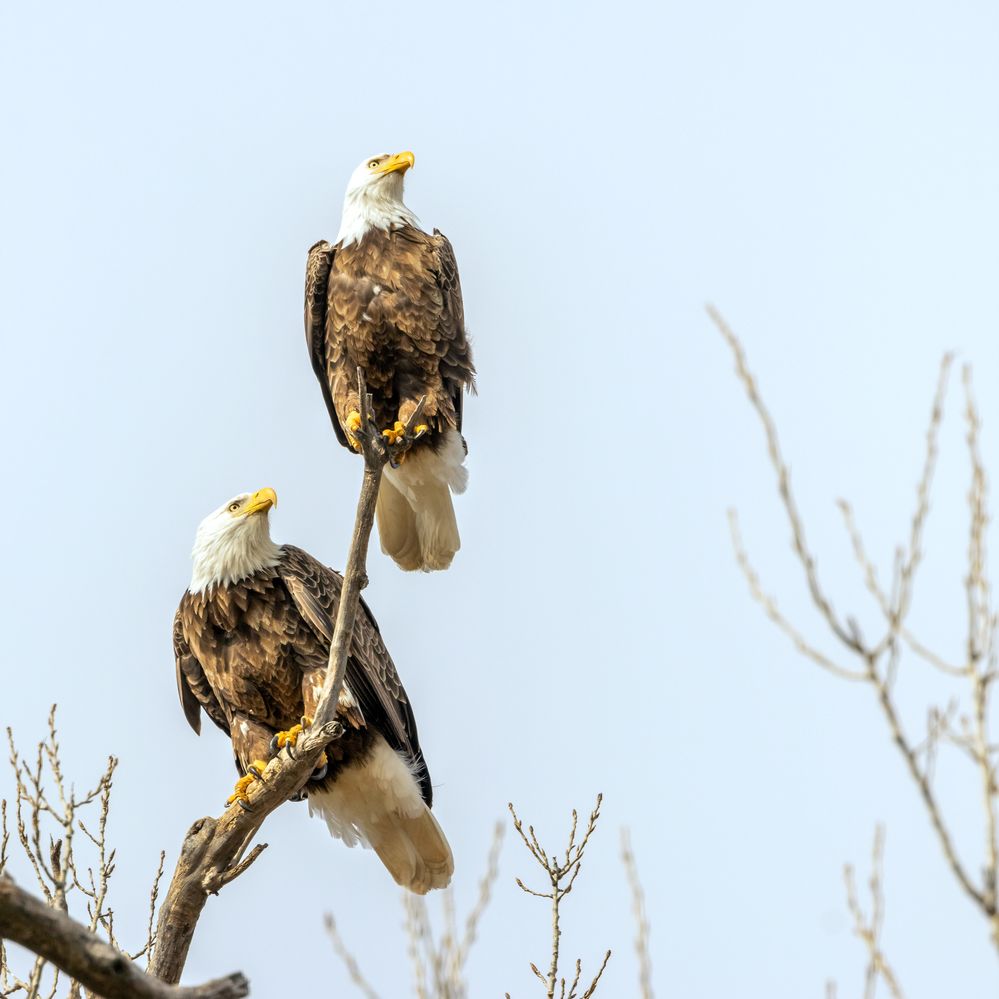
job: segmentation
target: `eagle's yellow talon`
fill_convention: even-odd
[[[355,451],[360,451],[361,447],[360,443],[355,436],[356,432],[361,429],[361,418],[358,411],[353,410],[348,413],[344,429],[349,443]]]
[[[405,427],[401,422],[396,421],[393,428],[388,428],[382,431],[382,435],[387,438],[390,445],[394,445],[404,438],[405,434]]]
[[[237,802],[244,808],[249,809],[247,789],[254,781],[263,780],[262,775],[267,765],[265,761],[257,760],[251,763],[247,769],[247,773],[236,781],[233,792],[226,801],[227,806]]]
[[[266,769],[268,764],[267,761],[260,760],[258,759],[253,761],[247,768],[248,775],[253,779],[259,780],[263,780],[263,774]]]
[[[241,787],[239,782],[237,782],[234,792],[226,800],[226,807],[230,806],[234,803],[238,802],[242,805],[249,800],[248,799],[245,786]]]
[[[299,737],[303,731],[303,724],[297,724],[288,730],[277,732],[274,738],[277,750],[289,745],[295,746]]]
[[[428,432],[430,428],[425,424],[420,424],[414,428],[414,437],[419,437]]]
[[[238,800],[247,800],[246,790],[255,778],[250,775],[246,775],[238,780],[235,785],[233,794],[228,797],[226,804],[230,805]]]

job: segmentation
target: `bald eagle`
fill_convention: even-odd
[[[412,152],[375,156],[358,165],[348,184],[337,242],[317,241],[308,254],[305,296],[305,330],[310,355],[337,438],[346,448],[357,447],[352,432],[360,426],[357,368],[363,368],[377,423],[391,442],[395,442],[423,396],[427,398],[417,442],[397,467],[385,467],[376,512],[382,549],[404,570],[447,570],[461,544],[450,493],[464,492],[467,480],[464,460],[467,449],[462,433],[463,392],[474,391],[474,368],[465,331],[458,271],[451,243],[437,230],[428,235],[402,200],[404,173],[415,164]]]
[[[246,801],[246,787],[277,745],[294,744],[307,718],[313,716],[323,684],[343,577],[295,546],[274,544],[269,533],[269,511],[278,500],[272,488],[236,496],[204,519],[197,530],[192,579],[175,615],[173,636],[179,696],[188,721],[199,734],[202,711],[231,738],[240,779],[231,800]],[[358,843],[372,847],[398,884],[420,894],[449,884],[454,864],[447,840],[431,811],[432,783],[420,748],[414,712],[370,611],[361,600],[337,714],[346,734],[328,748],[325,763],[305,789],[311,814],[319,813],[333,834],[351,847]]]

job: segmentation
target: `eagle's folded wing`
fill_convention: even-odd
[[[337,438],[344,447],[350,447],[336,411],[332,397],[327,368],[326,345],[327,301],[329,277],[336,248],[326,240],[320,240],[310,248],[307,260],[304,311],[306,341],[313,369],[321,388],[322,394]]]
[[[382,640],[376,623],[367,605],[362,598],[355,622],[351,649],[346,669],[345,682],[368,723],[378,729],[394,749],[402,752],[422,769],[418,775],[424,799],[429,806],[432,798],[430,781],[419,745],[415,717],[393,662]],[[331,642],[343,578],[302,550],[285,544],[279,572],[301,615],[326,643]]]
[[[179,610],[175,616],[173,627],[173,641],[176,663],[176,676],[180,700],[187,720],[196,733],[200,734],[201,726],[200,710],[204,709],[214,723],[228,735],[230,730],[224,710],[210,686],[201,665],[195,657],[184,637],[181,615]]]
[[[463,304],[458,268],[453,248],[446,236],[435,228],[432,239],[436,269],[436,277],[443,301],[443,308],[439,323],[438,334],[440,338],[439,349],[441,353],[441,373],[450,392],[457,420],[456,429],[461,433],[464,391],[475,392],[475,371],[465,330]]]

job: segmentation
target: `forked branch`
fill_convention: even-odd
[[[577,842],[578,813],[573,809],[568,844],[562,854],[548,854],[539,841],[532,826],[528,826],[526,831],[512,804],[508,806],[513,819],[514,827],[527,849],[548,877],[549,891],[539,891],[529,888],[518,877],[515,882],[526,894],[549,900],[551,905],[552,931],[551,957],[547,974],[543,974],[534,962],[530,966],[532,971],[546,989],[546,999],[555,999],[558,989],[558,999],[590,999],[594,994],[611,955],[611,950],[607,951],[595,976],[588,987],[580,994],[581,962],[576,960],[573,979],[569,982],[564,975],[559,975],[561,934],[560,921],[560,905],[571,891],[580,872],[583,856],[600,816],[602,794],[599,794],[581,839]]]
[[[130,953],[118,941],[110,895],[110,882],[118,860],[108,840],[108,823],[113,777],[117,762],[112,756],[94,787],[78,792],[64,777],[54,709],[49,713],[47,737],[39,742],[36,753],[22,756],[8,728],[10,762],[15,784],[11,830],[6,801],[0,802],[0,996],[54,997],[62,982],[70,999],[100,995],[108,997],[241,996],[248,992],[242,975],[233,975],[201,987],[179,990],[143,973],[136,962],[154,949],[153,917],[162,867],[162,855],[150,895],[150,912],[144,946]],[[29,893],[5,875],[11,831],[16,835],[42,897]],[[18,942],[36,955],[29,973],[23,979],[11,969],[2,939]],[[69,915],[74,902],[85,902],[86,918],[81,922]],[[96,813],[96,820],[82,817],[85,812]]]
[[[762,426],[779,493],[791,529],[794,551],[804,572],[811,600],[834,637],[856,661],[855,668],[844,667],[821,651],[778,611],[776,601],[766,593],[743,545],[734,513],[730,514],[734,551],[754,597],[801,651],[824,669],[842,677],[867,683],[873,690],[891,735],[917,787],[948,864],[960,886],[988,920],[993,943],[999,950],[999,910],[996,905],[999,870],[997,747],[990,736],[991,696],[998,673],[995,635],[999,625],[986,568],[987,482],[979,448],[980,420],[971,387],[970,368],[964,371],[966,438],[972,473],[968,496],[970,523],[965,591],[967,614],[964,662],[952,663],[919,639],[908,624],[917,572],[922,562],[924,533],[939,450],[938,442],[952,357],[943,357],[927,430],[925,452],[906,544],[896,551],[891,586],[883,586],[865,547],[850,505],[840,500],[845,525],[866,586],[884,618],[884,633],[875,641],[865,641],[853,617],[839,618],[817,577],[816,561],[806,543],[803,522],[790,487],[790,474],[780,450],[775,423],[761,397],[741,343],[716,310],[709,308],[708,313],[731,349],[739,377]],[[954,745],[978,770],[984,814],[985,846],[981,880],[975,878],[960,857],[933,782],[935,756],[940,745]],[[925,739],[916,741],[907,734],[895,699],[894,688],[903,647],[946,676],[966,682],[971,711],[956,730],[954,706],[930,708]]]
[[[151,966],[152,973],[170,983],[179,981],[199,917],[208,898],[245,871],[267,844],[258,845],[243,859],[250,844],[268,815],[305,785],[324,749],[343,733],[336,716],[361,590],[367,585],[366,560],[381,475],[385,464],[402,453],[398,447],[391,451],[374,424],[363,372],[357,369],[361,407],[361,426],[355,434],[363,450],[364,470],[353,533],[348,554],[322,693],[311,726],[297,742],[294,759],[284,750],[269,763],[261,781],[253,782],[248,791],[250,811],[232,804],[219,818],[204,818],[195,822],[185,837],[178,864],[159,915],[156,951]],[[406,429],[409,438],[424,408],[421,403]]]

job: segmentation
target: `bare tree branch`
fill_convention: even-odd
[[[426,901],[407,893],[402,894],[409,955],[413,971],[413,987],[418,999],[466,999],[469,991],[464,975],[465,964],[476,937],[479,922],[488,905],[498,873],[498,860],[504,832],[503,824],[497,822],[476,901],[466,918],[462,938],[458,937],[453,885],[439,894],[444,913],[445,930],[439,941],[435,939]],[[368,999],[377,999],[377,994],[363,974],[356,960],[340,936],[332,915],[326,915],[326,925],[336,952],[346,967],[351,980]]]
[[[599,820],[602,794],[598,794],[595,807],[591,813],[581,840],[576,842],[578,819],[577,811],[573,810],[568,843],[561,859],[555,854],[549,855],[541,846],[531,825],[526,831],[511,802],[508,806],[515,829],[528,850],[547,875],[551,891],[543,893],[529,889],[518,877],[515,882],[526,894],[550,900],[552,925],[551,956],[547,975],[543,974],[533,962],[530,966],[532,971],[546,988],[546,999],[555,999],[556,989],[560,988],[559,999],[587,999],[594,994],[611,954],[608,950],[596,975],[579,998],[577,991],[581,972],[581,963],[576,961],[575,976],[568,985],[565,976],[559,977],[560,946],[561,942],[560,911],[561,902],[571,891],[580,870],[585,850]]]
[[[47,905],[19,887],[7,875],[0,877],[0,937],[16,942],[62,969],[83,985],[107,999],[235,999],[249,994],[248,981],[239,973],[197,987],[183,988],[170,986],[142,972],[129,957],[96,936],[90,928],[76,921],[58,908]]]
[[[355,984],[367,999],[379,999],[378,995],[373,988],[364,977],[357,962],[340,935],[332,913],[326,913],[325,918],[325,926],[336,953],[347,969],[351,982]]]
[[[632,905],[636,928],[635,948],[639,963],[639,991],[640,999],[654,999],[652,984],[650,945],[650,929],[645,907],[644,893],[638,873],[637,864],[631,845],[630,832],[625,828],[621,829],[621,855],[632,896]]]
[[[899,983],[881,947],[880,940],[884,917],[883,868],[884,830],[879,825],[875,832],[872,854],[872,863],[869,885],[872,900],[870,918],[866,917],[858,898],[853,867],[847,864],[843,870],[849,908],[854,920],[854,933],[864,942],[868,955],[868,962],[865,978],[865,999],[874,999],[878,980],[883,980],[893,999],[904,999]]]
[[[791,640],[799,652],[811,659],[822,668],[835,675],[851,681],[864,681],[865,674],[839,665],[810,644],[799,630],[787,620],[779,610],[775,599],[766,593],[744,547],[739,526],[738,516],[735,510],[729,510],[730,535],[737,562],[746,579],[753,597],[763,608],[768,616]]]
[[[499,857],[504,838],[505,828],[502,822],[497,822],[494,828],[493,837],[487,859],[486,868],[479,883],[479,890],[476,902],[466,918],[464,933],[460,942],[456,946],[456,962],[459,968],[463,968],[472,946],[477,938],[478,926],[491,898],[492,891],[498,876]]]
[[[323,750],[343,732],[335,718],[361,591],[367,584],[366,558],[382,470],[388,460],[397,460],[403,452],[397,444],[390,452],[371,417],[371,403],[361,368],[357,369],[361,404],[361,427],[353,434],[361,444],[364,462],[362,483],[321,697],[310,727],[297,742],[294,759],[285,750],[269,763],[261,781],[254,782],[249,789],[250,811],[232,804],[220,818],[201,818],[189,830],[159,917],[156,947],[150,967],[153,973],[171,984],[179,981],[199,917],[208,898],[240,874],[258,857],[264,846],[255,847],[243,864],[238,861],[268,815],[307,782]],[[422,399],[405,431],[404,442],[412,443],[412,432],[423,411]]]
[[[987,481],[979,449],[980,419],[971,389],[970,369],[964,371],[966,434],[972,472],[969,494],[970,528],[965,589],[968,618],[964,664],[953,664],[929,649],[907,626],[917,571],[922,561],[922,540],[930,506],[930,493],[938,458],[938,442],[952,358],[948,354],[942,360],[926,435],[926,447],[907,544],[896,554],[892,587],[884,589],[863,542],[850,505],[841,500],[840,507],[867,589],[873,595],[886,621],[885,635],[874,644],[866,643],[850,617],[844,627],[818,583],[814,560],[805,544],[802,521],[790,487],[789,475],[779,447],[775,424],[761,397],[740,343],[716,310],[709,308],[709,314],[732,351],[738,375],[763,428],[779,494],[791,527],[795,553],[802,566],[813,602],[835,638],[859,660],[859,670],[845,669],[822,654],[778,613],[775,602],[763,591],[745,553],[733,515],[733,542],[737,559],[754,596],[800,651],[831,673],[853,680],[865,680],[873,689],[891,735],[917,787],[948,864],[961,887],[988,920],[994,945],[999,949],[999,915],[997,911],[997,879],[999,875],[999,847],[996,808],[997,786],[995,741],[989,735],[990,699],[997,673],[995,637],[999,618],[991,604],[991,589],[986,569]],[[979,770],[984,807],[985,853],[981,883],[977,883],[960,857],[932,782],[937,749],[941,743],[957,747]],[[903,645],[942,674],[968,680],[972,715],[959,732],[952,727],[956,706],[929,709],[926,739],[918,745],[907,737],[893,693]]]
[[[814,603],[835,635],[849,648],[861,652],[857,637],[837,616],[823,590],[818,578],[816,562],[807,545],[803,523],[790,487],[790,472],[782,456],[775,424],[760,395],[741,344],[717,310],[709,305],[708,313],[727,342],[734,356],[737,372],[762,423],[766,437],[770,459],[778,479],[778,490],[791,526],[794,549],[804,570],[807,585]]]
[[[117,761],[112,756],[94,787],[79,794],[64,778],[56,722],[56,706],[49,711],[47,735],[38,744],[32,760],[20,755],[11,728],[7,730],[10,763],[15,783],[14,815],[18,840],[35,877],[45,905],[67,914],[76,893],[85,900],[87,928],[99,937],[104,935],[111,946],[133,960],[147,951],[152,938],[147,930],[146,944],[136,954],[128,954],[117,940],[113,910],[109,904],[110,881],[116,867],[116,855],[107,838],[112,783]],[[54,996],[59,989],[61,972],[42,956],[36,956],[26,981],[14,974],[8,963],[7,951],[0,944],[0,997],[23,991],[27,996]],[[7,823],[7,802],[0,802],[0,874],[6,865],[9,834]],[[78,981],[68,980],[67,999],[82,999],[82,987]],[[92,828],[82,817],[85,810],[97,807],[97,822]],[[88,847],[97,855],[88,866],[83,858]]]

